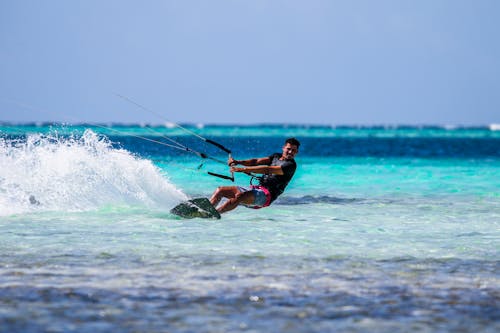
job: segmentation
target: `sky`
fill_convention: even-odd
[[[485,125],[500,122],[500,1],[496,0],[279,0],[199,0],[136,0],[0,0],[0,122],[28,122],[49,121],[82,122],[160,123],[164,122],[238,124],[273,123],[337,125]],[[124,96],[153,112],[148,112],[119,96]]]

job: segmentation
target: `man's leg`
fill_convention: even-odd
[[[235,198],[238,193],[240,192],[238,188],[235,186],[222,186],[217,188],[210,199],[211,204],[215,207],[218,205],[222,198],[226,198],[230,199]]]
[[[217,209],[220,213],[223,213],[231,210],[237,207],[240,203],[251,204],[254,202],[254,195],[252,191],[240,192],[239,188],[235,186],[228,186],[224,187],[218,187],[212,196],[210,201],[215,208],[223,197],[229,199]]]
[[[254,200],[254,196],[253,191],[247,191],[245,192],[239,192],[235,197],[228,200],[223,204],[219,207],[218,206],[217,211],[220,213],[224,213],[231,210],[235,209],[240,203],[249,204],[249,205],[253,204]]]

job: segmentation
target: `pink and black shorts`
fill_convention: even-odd
[[[247,207],[257,209],[269,206],[271,202],[271,195],[268,189],[262,186],[251,185],[250,187],[239,187],[239,190],[243,192],[252,191],[254,195],[254,203],[251,205],[247,205]]]

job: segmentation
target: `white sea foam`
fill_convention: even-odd
[[[29,135],[26,140],[13,140],[0,139],[0,216],[36,211],[70,211],[91,210],[113,205],[139,206],[165,209],[186,198],[185,194],[168,181],[151,161],[137,157],[125,150],[113,148],[109,140],[87,129],[80,137],[61,137],[56,134],[44,135]]]
[[[489,125],[489,129],[492,131],[500,131],[500,124],[494,123],[493,123]]]

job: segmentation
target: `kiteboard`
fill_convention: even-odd
[[[172,213],[183,218],[207,218],[220,219],[221,217],[219,213],[210,202],[207,198],[195,198],[182,203],[181,203],[169,211]]]

